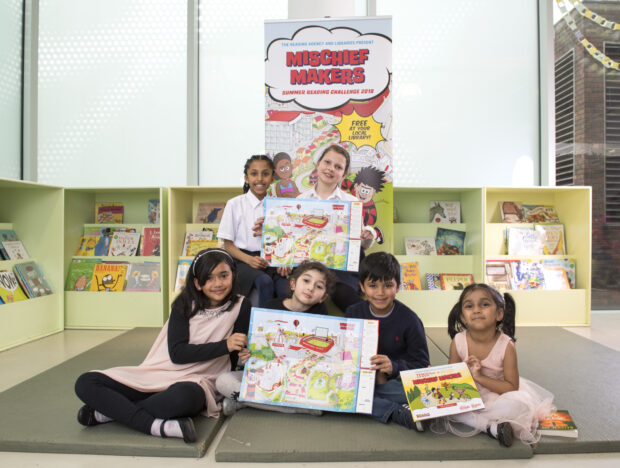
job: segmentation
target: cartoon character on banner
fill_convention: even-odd
[[[277,180],[273,185],[275,189],[275,197],[296,198],[300,193],[295,183],[292,179],[293,170],[291,158],[286,152],[280,152],[274,156],[273,161],[275,168],[275,176]]]
[[[381,245],[384,241],[382,230],[377,226],[374,226],[377,221],[377,212],[373,197],[383,189],[385,181],[385,172],[370,166],[360,169],[353,180],[346,178],[343,182],[341,186],[343,190],[347,190],[364,203],[362,209],[364,226],[371,226],[374,230],[376,235],[377,243]]]

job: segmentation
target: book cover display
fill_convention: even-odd
[[[267,260],[271,266],[295,266],[306,260],[318,261],[333,269],[339,270],[358,271],[361,242],[362,220],[362,202],[310,200],[265,197],[264,202],[264,218],[261,247],[261,256]]]
[[[149,224],[160,224],[160,200],[156,199],[148,200],[147,211],[147,217]]]
[[[460,201],[430,201],[429,214],[429,221],[432,223],[461,223]]]
[[[440,274],[438,273],[427,273],[426,275],[427,289],[430,290],[440,290],[442,289],[441,284]]]
[[[2,245],[4,241],[17,241],[18,237],[14,231],[10,229],[0,229],[0,260],[9,260],[8,256]]]
[[[130,292],[156,292],[160,291],[160,264],[153,262],[147,262],[145,263],[130,263],[127,269],[125,291]]]
[[[124,207],[122,203],[118,202],[99,202],[95,204],[95,224],[119,224],[123,222]]]
[[[499,290],[510,290],[510,265],[512,261],[499,261],[487,260],[485,267],[486,279],[487,284]]]
[[[148,227],[144,226],[141,241],[140,256],[161,256],[161,244],[160,227]]]
[[[522,290],[543,289],[545,286],[544,273],[543,268],[541,263],[533,260],[521,260],[511,264],[511,276],[510,281],[512,290]]]
[[[31,261],[14,265],[14,270],[15,274],[27,295],[31,298],[52,294],[52,290],[49,284],[38,265],[34,262]]]
[[[193,260],[185,260],[181,259],[183,260],[179,260],[177,268],[177,274],[175,283],[175,287],[174,291],[176,292],[180,291],[184,287],[187,274]]]
[[[136,256],[137,254],[141,236],[140,233],[132,232],[134,233],[124,232],[114,232],[110,245],[108,254],[111,256]]]
[[[418,262],[405,262],[400,264],[401,270],[401,285],[400,290],[403,291],[421,290],[422,288]]]
[[[543,242],[539,231],[532,228],[508,227],[506,229],[507,249],[508,255],[543,255]]]
[[[78,247],[75,253],[75,256],[94,256],[96,247],[99,243],[102,236],[94,234],[87,235],[81,236],[79,242]]]
[[[14,241],[3,241],[2,244],[4,250],[9,260],[19,260],[26,259],[30,258],[30,257],[23,244],[19,239]]]
[[[577,438],[578,436],[578,429],[568,410],[557,410],[540,421],[538,429],[541,435]]]
[[[195,223],[215,223],[219,224],[221,220],[226,203],[221,203],[199,202],[197,209],[197,213],[195,219]]]
[[[466,363],[461,362],[452,364],[405,371],[400,372],[401,379],[414,421],[418,421],[483,409],[484,404]]]
[[[293,312],[253,308],[249,328],[249,346],[251,356],[245,366],[239,400],[243,401],[323,410],[328,411],[371,414],[375,377],[375,371],[370,369],[370,358],[377,353],[378,331],[378,320],[351,319]]]
[[[445,274],[440,274],[441,288],[443,290],[462,290],[469,285],[474,283],[474,279],[472,274]]]
[[[205,248],[218,247],[219,242],[215,236],[215,234],[212,230],[206,229],[208,230],[196,231],[190,231],[186,232],[183,249],[181,256],[187,256],[194,255],[201,250],[199,247]],[[204,242],[199,245],[195,243],[198,241]],[[195,253],[189,253],[193,251]]]
[[[501,216],[502,223],[523,223],[523,208],[521,202],[507,201],[500,201],[499,204]]]
[[[102,263],[96,263],[94,269],[89,291],[110,292],[119,292],[123,291],[128,264]]]
[[[554,207],[549,205],[536,205],[522,204],[523,212],[523,222],[528,223],[559,223],[559,217]]]
[[[543,248],[543,253],[546,255],[562,255],[566,254],[564,228],[563,224],[544,224],[542,225],[535,225],[535,230],[539,233]]]
[[[0,270],[0,297],[4,303],[11,303],[28,299],[28,297],[21,288],[15,275],[12,271]]]
[[[65,291],[89,291],[94,270],[96,264],[101,263],[101,259],[73,259],[70,265],[65,286]]]
[[[436,255],[435,239],[431,237],[404,237],[406,255]]]
[[[451,229],[439,228],[437,230],[435,241],[436,251],[437,255],[464,255],[464,243],[466,232]]]
[[[293,198],[314,186],[318,178],[315,167],[319,158],[328,146],[336,144],[346,149],[351,157],[349,172],[342,184],[342,189],[354,194],[363,202],[363,224],[372,228],[377,236],[377,243],[391,242],[393,218],[392,95],[392,18],[348,18],[346,26],[338,19],[265,21],[265,148],[276,164],[276,180],[270,191],[270,195]]]

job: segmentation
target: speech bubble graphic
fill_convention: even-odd
[[[349,115],[343,115],[341,121],[335,125],[340,133],[341,137],[341,141],[348,141],[352,143],[358,148],[365,145],[368,145],[374,148],[378,143],[384,139],[381,133],[381,123],[375,121],[373,116],[362,117],[355,112]]]
[[[391,42],[389,38],[379,34],[361,34],[353,29],[340,27],[329,30],[318,26],[311,26],[298,30],[291,39],[276,39],[269,44],[265,61],[268,92],[271,98],[280,102],[295,102],[305,108],[312,110],[326,110],[335,109],[345,104],[350,100],[364,101],[369,100],[383,93],[389,87],[392,64]]]

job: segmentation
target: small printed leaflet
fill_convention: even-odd
[[[249,402],[323,410],[328,411],[371,414],[375,379],[375,371],[370,369],[370,357],[377,354],[378,332],[378,321],[326,316],[293,312],[253,308],[250,322],[249,345],[251,356],[245,366],[239,400]]]
[[[305,260],[316,260],[335,270],[358,271],[361,242],[362,220],[362,202],[311,200],[266,197],[264,201],[264,218],[261,247],[261,256],[267,260],[271,266],[296,266]]]
[[[456,414],[483,409],[484,405],[469,369],[464,362],[445,365],[404,371],[399,372],[414,421],[418,421]]]

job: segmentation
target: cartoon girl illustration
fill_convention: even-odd
[[[296,198],[300,193],[296,185],[292,179],[292,162],[290,156],[285,152],[280,152],[274,156],[273,161],[275,168],[275,177],[278,179],[275,183],[275,191],[277,197]]]

